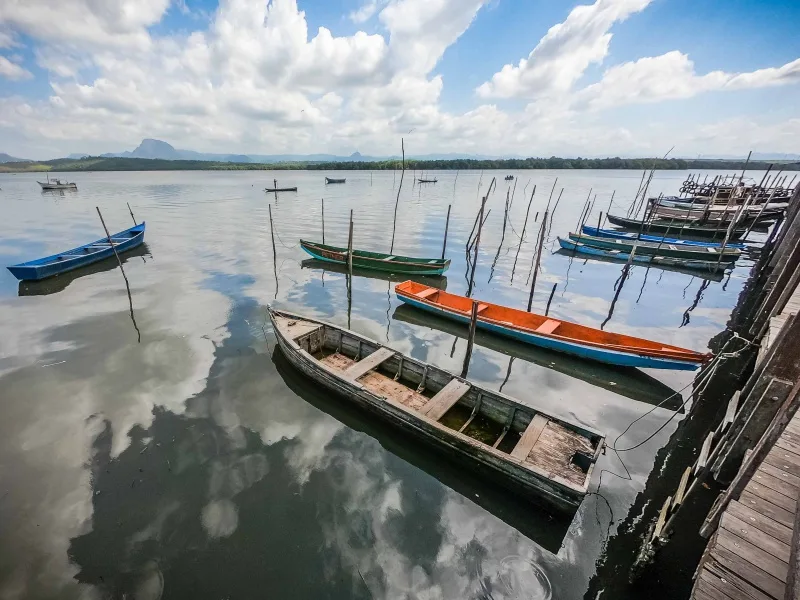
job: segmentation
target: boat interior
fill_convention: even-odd
[[[602,448],[602,435],[564,423],[493,392],[479,388],[445,371],[404,356],[390,349],[341,329],[274,312],[275,323],[285,337],[291,339],[327,371],[338,377],[356,382],[380,398],[419,418],[436,422],[440,429],[454,436],[464,436],[490,453],[499,453],[547,477],[584,491],[594,463]]]

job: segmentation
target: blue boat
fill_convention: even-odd
[[[596,237],[601,237],[630,240],[634,240],[651,241],[680,246],[688,246],[711,247],[716,248],[722,245],[720,242],[707,242],[664,237],[655,235],[642,234],[638,235],[634,233],[615,230],[602,229],[585,225],[581,228],[584,234]],[[732,248],[744,248],[745,244],[737,242],[729,242],[725,246]]]
[[[698,260],[659,256],[634,254],[631,262],[656,266],[680,267],[686,269],[704,271],[713,273],[722,272],[733,265],[733,263],[718,262],[718,260]],[[624,260],[630,260],[630,253],[626,253],[619,250],[605,250],[592,247],[582,243],[557,237],[561,248],[565,250],[591,256]]]
[[[145,231],[145,222],[110,236],[114,244],[113,249],[106,236],[96,241],[61,253],[7,267],[10,272],[19,280],[28,281],[40,280],[86,266],[110,257],[114,255],[114,247],[119,254],[143,244]]]

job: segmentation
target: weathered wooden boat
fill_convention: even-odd
[[[731,267],[734,263],[715,260],[704,260],[684,259],[655,255],[641,255],[637,253],[631,258],[631,252],[625,252],[621,250],[607,250],[587,245],[583,243],[558,237],[559,244],[563,250],[590,256],[613,257],[640,264],[648,264],[654,266],[676,266],[685,269],[714,273],[723,271]]]
[[[711,355],[635,337],[605,331],[585,326],[479,300],[477,326],[497,334],[549,349],[619,366],[693,370],[710,359]],[[412,281],[395,285],[395,292],[400,300],[418,308],[468,324],[471,316],[472,299],[427,287]]]
[[[51,181],[48,176],[48,180],[45,182],[36,181],[41,187],[42,190],[77,190],[77,184],[74,182],[69,182],[65,180],[55,179]]]
[[[656,233],[669,234],[694,237],[717,239],[724,240],[727,230],[727,226],[720,225],[706,225],[677,223],[670,221],[644,221],[615,216],[610,214],[606,216],[610,223],[627,229],[649,234]],[[743,227],[735,227],[731,232],[731,239],[739,239],[748,231]]]
[[[145,231],[145,222],[110,236],[114,249],[106,236],[94,242],[57,254],[7,267],[10,272],[19,280],[30,281],[39,280],[86,266],[112,256],[115,248],[118,253],[124,252],[143,244]]]
[[[422,258],[408,257],[353,249],[353,267],[396,273],[402,273],[420,275],[441,275],[450,267],[450,259]],[[319,260],[341,264],[347,264],[348,254],[347,248],[339,247],[301,240],[300,241],[301,248],[313,257]]]
[[[575,511],[587,492],[593,469],[605,443],[604,435],[588,428],[554,417],[502,394],[484,388],[432,365],[401,354],[359,334],[325,322],[270,308],[269,315],[281,350],[292,365],[316,382],[418,439],[449,455],[478,467],[520,494],[564,512]]]
[[[756,222],[765,223],[770,221],[774,222],[784,211],[779,208],[766,208],[762,211],[760,207],[756,207],[755,210],[739,210],[735,207],[709,207],[697,210],[668,207],[657,205],[652,207],[649,214],[653,217],[657,217],[664,220],[672,220],[703,224],[716,224],[721,222],[727,224],[735,220],[739,223],[752,223]]]
[[[602,229],[590,226],[582,225],[582,232],[590,236],[609,238],[616,238],[630,240],[641,240],[667,243],[681,247],[687,246],[708,247],[720,247],[723,242],[693,240],[673,238],[662,236],[632,233],[618,230]],[[740,242],[729,242],[725,247],[745,248],[744,244]]]
[[[640,402],[660,406],[665,409],[682,412],[683,397],[676,391],[641,369],[625,367],[587,360],[568,354],[551,350],[490,332],[481,328],[475,332],[474,344],[508,357],[535,364],[543,368],[557,372]],[[420,310],[408,304],[400,304],[392,314],[392,320],[411,324],[467,339],[469,334],[469,325],[428,311]]]
[[[596,237],[583,234],[578,234],[570,232],[568,237],[573,241],[592,247],[607,250],[616,250],[628,254],[635,248],[636,255],[649,255],[701,261],[716,260],[720,259],[724,262],[734,262],[741,256],[741,249],[737,248],[708,246],[680,246],[661,241],[657,242],[644,240]]]
[[[712,213],[719,212],[735,212],[739,205],[735,204],[727,205],[726,203],[714,204],[709,204],[709,198],[691,198],[683,199],[676,197],[665,198],[664,196],[659,198],[649,198],[651,204],[665,207],[696,211],[702,212],[709,209]],[[780,210],[784,209],[788,206],[786,202],[774,201],[770,201],[764,211],[771,210]],[[763,203],[753,203],[744,210],[748,213],[757,213],[761,211],[761,207]]]
[[[298,188],[296,187],[286,187],[282,188],[265,188],[265,192],[271,193],[276,192],[297,192]]]
[[[422,179],[418,178],[417,181],[419,183],[437,183],[438,179]]]
[[[328,184],[343,184],[346,182],[346,178],[333,178],[325,177],[325,183]]]

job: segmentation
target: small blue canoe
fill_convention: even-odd
[[[10,272],[19,280],[29,281],[40,280],[86,266],[110,257],[114,255],[114,250],[106,237],[94,242],[57,254],[7,267]],[[141,245],[144,241],[145,223],[141,223],[111,236],[117,253],[121,253]]]
[[[703,260],[685,259],[652,255],[641,255],[635,254],[631,262],[642,264],[648,264],[656,266],[678,267],[709,272],[724,272],[727,268],[732,267],[733,263],[719,262],[715,260]],[[606,250],[592,247],[583,243],[557,237],[562,249],[586,255],[607,258],[614,258],[622,260],[628,260],[631,254],[617,250]]]
[[[709,242],[689,240],[673,238],[665,238],[661,236],[642,234],[637,237],[637,233],[625,232],[616,230],[602,229],[585,225],[582,228],[583,233],[591,236],[630,240],[636,240],[660,242],[667,244],[682,246],[716,247],[721,247],[721,242]],[[745,244],[737,242],[729,242],[725,246],[732,248],[744,248]]]

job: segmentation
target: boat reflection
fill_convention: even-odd
[[[447,276],[434,276],[416,275],[404,273],[395,274],[379,271],[354,267],[353,274],[355,276],[391,282],[401,282],[411,280],[442,290],[446,290],[447,286]],[[315,259],[306,259],[301,262],[301,268],[317,269],[340,274],[347,275],[347,267],[336,263],[332,263]]]
[[[582,359],[565,354],[553,352],[543,348],[521,343],[478,329],[475,335],[475,344],[514,358],[518,358],[548,368],[640,402],[655,405],[662,403],[667,397],[674,396],[660,406],[669,410],[681,410],[682,397],[670,387],[639,369],[626,367],[619,367]],[[427,313],[406,305],[396,307],[393,318],[397,320],[438,330],[466,339],[468,334],[468,326]]]
[[[464,469],[457,461],[450,461],[433,451],[429,447],[358,408],[346,400],[336,397],[294,368],[277,346],[271,356],[277,371],[290,389],[302,399],[355,431],[360,431],[377,440],[383,448],[436,479],[444,485],[465,497],[512,527],[544,549],[554,554],[558,553],[572,519],[558,514],[551,514],[537,505],[525,501],[512,492],[488,479],[481,478],[474,468]]]
[[[18,296],[36,296],[54,294],[62,291],[78,278],[89,275],[113,270],[119,267],[116,257],[112,255],[108,258],[84,267],[38,281],[19,281]],[[119,255],[120,259],[124,265],[130,259],[151,255],[147,245],[144,243]]]
[[[725,274],[723,269],[714,272],[698,269],[686,269],[676,266],[647,263],[649,264],[634,264],[631,266],[636,266],[674,272],[688,275],[716,282],[721,282]],[[573,251],[560,248],[553,253],[560,255],[580,260],[587,260],[611,263],[612,264],[628,264],[627,255],[623,258],[615,258],[600,256],[589,256],[580,254]]]

